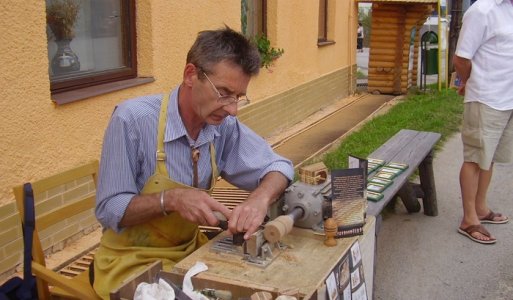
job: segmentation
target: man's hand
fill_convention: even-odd
[[[178,188],[168,190],[164,191],[163,208],[160,204],[160,193],[134,196],[128,206],[120,223],[120,227],[127,227],[146,223],[158,217],[163,217],[162,208],[168,213],[174,211],[178,213],[185,219],[199,225],[215,226],[220,222],[213,212],[216,211],[223,215],[229,220],[231,212],[228,208],[214,199],[202,190]]]
[[[259,227],[263,222],[267,212],[268,206],[269,201],[261,198],[252,194],[245,201],[234,208],[229,219],[229,229],[232,234],[240,232],[245,232],[244,237],[246,241],[252,234],[257,231]]]
[[[472,68],[472,64],[471,60],[454,55],[453,58],[453,64],[456,71],[461,81],[460,85],[458,88],[458,94],[464,96],[465,94],[465,87],[466,83],[470,76]]]
[[[228,227],[231,233],[246,232],[243,239],[247,240],[251,235],[257,231],[259,227],[263,222],[269,206],[281,195],[289,183],[287,178],[281,173],[276,171],[268,172],[261,180],[257,189],[254,190],[245,201],[234,208],[229,219]]]
[[[192,189],[178,189],[180,188],[166,191],[164,197],[167,209],[178,212],[183,218],[194,223],[201,225],[215,226],[219,223],[219,219],[215,216],[213,212],[216,211],[220,213],[226,217],[226,219],[230,219],[231,211],[225,206],[214,199],[204,191]]]
[[[458,94],[459,95],[464,96],[465,94],[465,83],[461,83],[457,90]]]

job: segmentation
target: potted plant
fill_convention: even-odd
[[[52,61],[52,70],[55,76],[72,71],[76,71],[80,70],[80,63],[76,54],[70,49],[70,43],[75,35],[74,29],[78,16],[80,6],[77,0],[53,0],[46,6],[46,21],[54,37],[58,47],[57,51]]]
[[[255,43],[257,47],[260,54],[261,60],[261,67],[264,67],[269,70],[274,64],[274,61],[283,55],[285,49],[271,47],[269,39],[264,35],[259,35],[255,37]]]

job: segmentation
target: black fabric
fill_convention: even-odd
[[[94,286],[94,258],[93,261],[90,263],[89,268],[89,272],[88,276],[89,278],[89,282],[92,287]]]
[[[0,300],[23,300],[38,299],[37,294],[36,280],[31,271],[33,233],[35,226],[35,221],[34,200],[32,187],[30,183],[24,183],[24,223],[22,223],[24,239],[24,266],[23,279],[19,277],[15,277],[10,279],[0,286]]]

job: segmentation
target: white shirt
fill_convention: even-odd
[[[468,9],[463,18],[463,25],[460,32],[457,48],[455,54],[460,57],[472,60],[472,68],[470,76],[466,83],[465,90],[465,102],[478,101],[498,110],[506,110],[513,109],[513,4],[508,0],[479,0]]]

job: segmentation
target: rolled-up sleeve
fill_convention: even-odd
[[[111,120],[105,133],[98,179],[98,185],[96,197],[96,216],[99,221],[104,227],[112,229],[116,231],[120,231],[118,225],[131,199],[138,193],[138,189],[136,180],[137,168],[137,146],[139,145],[138,136],[135,132],[135,128],[131,128],[125,118],[119,115],[119,109],[116,109],[112,115]]]
[[[223,178],[232,184],[240,188],[248,190],[253,190],[258,186],[261,179],[268,173],[274,171],[282,173],[289,181],[293,181],[294,171],[291,161],[275,153],[266,141],[246,126],[234,118],[230,118],[220,127],[221,133],[219,139],[223,141],[216,149],[221,148],[220,158],[220,171]]]

